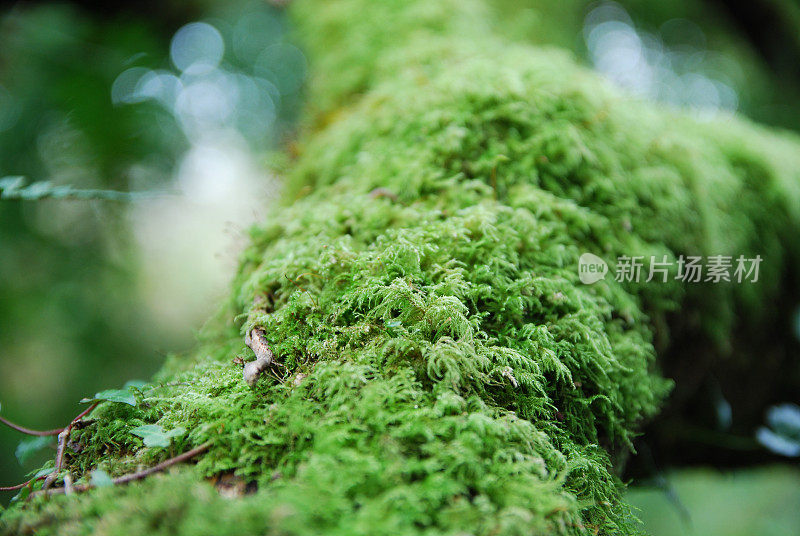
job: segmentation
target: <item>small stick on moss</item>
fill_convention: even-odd
[[[212,442],[206,442],[201,445],[149,468],[138,472],[126,475],[113,479],[113,484],[123,484],[143,479],[155,473],[162,471],[171,466],[188,460],[209,449]]]
[[[0,416],[0,422],[13,429],[28,435],[35,436],[51,436],[56,435],[63,431],[63,428],[42,431],[29,429],[22,426],[16,424]]]
[[[64,486],[65,494],[68,495],[74,494],[75,492],[73,481],[71,473],[68,472],[64,477]]]
[[[35,481],[41,480],[47,477],[45,475],[40,475],[42,476],[35,477],[27,481],[17,485],[6,487],[0,487],[0,491],[13,491],[21,489],[31,484]]]
[[[369,197],[373,199],[382,198],[387,198],[394,202],[398,202],[399,198],[397,194],[387,188],[383,187],[378,187],[369,192]]]
[[[255,385],[262,374],[269,366],[273,361],[274,356],[272,351],[269,346],[264,330],[260,328],[254,328],[245,334],[245,344],[253,350],[256,356],[256,360],[245,363],[243,371],[243,378],[250,387],[256,386]]]
[[[133,473],[114,478],[111,482],[115,485],[120,485],[143,479],[151,475],[162,471],[173,465],[186,461],[209,449],[212,442],[206,442],[201,445],[149,468]],[[29,497],[37,496],[42,494],[47,495],[60,494],[69,492],[65,486],[60,488],[44,489],[32,493]],[[82,492],[93,488],[93,484],[83,484],[81,485],[74,485],[70,488],[75,492]]]
[[[95,402],[95,403],[75,417],[66,428],[58,434],[58,446],[55,466],[53,472],[48,475],[43,486],[43,490],[49,488],[56,479],[63,465],[64,453],[67,442],[72,429],[83,417],[87,415],[98,406],[100,402]]]

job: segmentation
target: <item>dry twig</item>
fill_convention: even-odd
[[[0,487],[0,491],[13,491],[21,489],[31,484],[35,481],[40,480],[46,478],[46,475],[40,475],[42,476],[35,477],[27,481],[17,485],[5,487]]]
[[[0,422],[13,429],[28,435],[35,436],[50,436],[59,434],[64,429],[61,428],[43,431],[29,429],[16,424],[0,416]]]
[[[254,387],[261,375],[269,366],[273,361],[273,353],[269,346],[264,330],[260,328],[254,328],[245,334],[245,344],[253,350],[256,356],[256,360],[245,363],[243,371],[243,377],[249,386]]]
[[[0,487],[0,491],[12,491],[21,489],[31,484],[35,481],[46,479],[44,486],[45,488],[49,487],[56,478],[63,464],[63,460],[64,450],[67,443],[70,431],[80,420],[91,412],[100,402],[96,402],[73,419],[67,427],[45,431],[32,430],[18,425],[0,417],[0,421],[13,429],[29,435],[38,436],[47,436],[58,435],[58,449],[56,457],[56,465],[53,472],[47,475],[43,475],[36,477],[17,485],[5,487]]]
[[[171,466],[188,460],[207,450],[211,447],[211,442],[206,442],[201,445],[149,468],[115,478],[111,481],[115,485],[122,485],[134,481],[143,479],[155,473],[162,471]],[[61,488],[43,489],[31,494],[31,497],[42,495],[51,495],[56,494],[69,493],[68,487],[59,487]],[[88,490],[94,487],[92,484],[72,485],[71,488],[72,492],[80,492]]]
[[[75,417],[66,428],[58,434],[58,446],[56,458],[56,463],[53,472],[48,475],[43,486],[43,490],[49,488],[56,479],[63,465],[64,453],[72,428],[85,416],[87,415],[98,406],[100,402],[99,401],[94,403],[88,408]]]

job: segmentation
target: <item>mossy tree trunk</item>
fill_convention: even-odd
[[[655,415],[671,387],[655,370],[656,350],[669,347],[668,319],[677,311],[693,319],[694,329],[719,356],[726,353],[737,308],[756,312],[778,294],[788,255],[783,244],[800,213],[800,145],[795,137],[771,133],[733,117],[705,123],[626,98],[562,54],[506,41],[479,0],[437,0],[398,2],[303,0],[292,5],[298,35],[306,47],[312,72],[306,128],[286,181],[286,202],[253,231],[228,303],[208,326],[194,355],[172,358],[151,385],[137,394],[137,405],[101,404],[89,424],[71,435],[79,450],[68,454],[66,468],[79,479],[98,467],[116,476],[170,456],[167,448],[146,448],[129,430],[144,423],[189,430],[170,447],[177,452],[211,441],[211,449],[180,469],[130,485],[97,489],[77,496],[38,497],[5,513],[6,529],[118,534],[611,534],[636,532],[615,470],[642,424]],[[685,285],[675,280],[674,264],[667,283],[621,283],[610,277],[593,285],[580,284],[576,263],[585,251],[614,263],[619,256],[741,255],[764,258],[758,284]],[[254,329],[263,330],[281,366],[249,389],[234,358],[252,356],[242,339]],[[206,481],[249,484],[248,493],[229,501]]]

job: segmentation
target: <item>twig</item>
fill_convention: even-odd
[[[147,469],[126,475],[113,479],[113,484],[124,484],[133,481],[143,479],[150,475],[161,471],[175,464],[188,460],[210,448],[212,442],[206,442],[195,448],[167,460]]]
[[[283,383],[287,379],[287,375],[282,377],[277,374],[271,366],[269,369],[270,374],[276,379],[280,382]],[[273,363],[272,365],[277,365],[277,363]]]
[[[387,198],[396,203],[399,199],[398,195],[389,189],[384,187],[378,187],[369,192],[369,197],[373,199],[382,198]]]
[[[0,491],[13,491],[21,489],[31,483],[31,481],[30,480],[23,483],[17,485],[11,486],[7,486],[0,487]]]
[[[138,472],[132,473],[115,478],[111,481],[115,485],[119,485],[126,484],[130,482],[143,479],[155,473],[162,471],[171,466],[188,460],[209,449],[212,442],[206,442],[201,445],[149,468],[143,470]],[[38,495],[48,495],[67,493],[67,487],[59,487],[61,488],[43,489],[30,494],[30,498]],[[84,484],[80,485],[73,485],[71,489],[75,492],[79,492],[86,491],[95,487],[91,484]]]
[[[58,446],[55,466],[53,472],[48,475],[43,486],[43,490],[49,488],[56,479],[63,465],[64,453],[71,431],[75,424],[97,407],[100,403],[99,401],[94,403],[88,408],[75,417],[66,428],[58,434]]]
[[[6,487],[0,487],[0,491],[13,491],[21,489],[29,485],[33,482],[39,480],[44,479],[47,475],[40,475],[42,476],[35,477],[27,481],[17,485]]]
[[[68,427],[69,429],[73,426],[84,417],[87,415],[100,404],[100,401],[93,403],[92,405],[77,416],[75,417]]]
[[[0,491],[12,491],[21,489],[35,481],[45,479],[44,489],[48,488],[56,479],[63,464],[64,451],[72,428],[84,417],[99,405],[100,402],[96,402],[73,419],[68,426],[64,428],[45,431],[37,431],[28,429],[14,424],[1,417],[0,418],[4,424],[14,429],[30,435],[43,436],[49,436],[58,434],[58,448],[56,458],[56,464],[54,470],[50,474],[37,477],[18,485],[7,487],[0,487]]]
[[[255,386],[262,373],[266,370],[273,361],[274,357],[273,353],[269,346],[264,330],[260,328],[254,328],[245,334],[245,344],[253,350],[256,356],[256,360],[245,363],[243,371],[243,377],[247,384],[251,387]]]
[[[0,422],[13,429],[28,435],[35,436],[51,436],[59,434],[64,429],[61,428],[43,431],[29,429],[22,426],[16,424],[0,416]]]

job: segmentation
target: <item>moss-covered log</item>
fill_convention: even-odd
[[[210,449],[182,468],[126,486],[106,487],[71,496],[36,497],[12,507],[3,517],[4,531],[73,534],[612,534],[636,532],[635,522],[620,498],[622,485],[615,471],[643,423],[655,415],[671,387],[655,369],[656,349],[668,347],[667,319],[673,311],[694,319],[711,347],[725,355],[736,307],[757,311],[776,297],[791,254],[783,244],[800,218],[800,144],[794,136],[769,132],[735,117],[703,122],[626,98],[561,53],[503,40],[503,29],[479,0],[343,1],[301,0],[292,5],[297,31],[307,50],[312,72],[306,130],[286,180],[286,202],[252,233],[228,302],[205,329],[194,355],[172,358],[151,385],[137,394],[138,405],[102,403],[90,424],[74,432],[66,468],[82,479],[97,467],[118,476],[169,457],[164,448],[146,448],[130,430],[145,423],[189,430],[172,442],[175,453],[211,441]],[[613,261],[620,256],[741,255],[764,258],[758,284],[683,285],[672,277],[665,283],[578,282],[577,262],[585,251]],[[281,367],[249,389],[234,358],[251,355],[242,339],[256,327],[264,331]],[[222,478],[248,492],[232,500],[221,496],[213,484]]]

